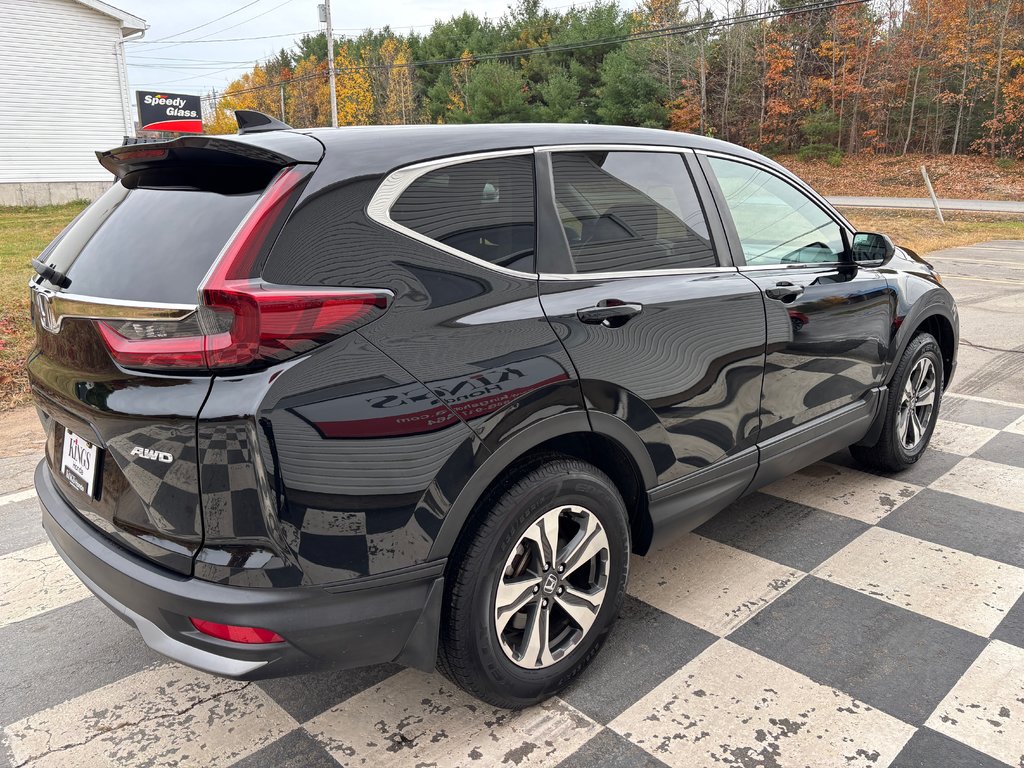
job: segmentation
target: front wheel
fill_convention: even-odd
[[[939,347],[934,337],[926,332],[912,339],[898,365],[891,381],[882,430],[875,444],[870,446],[851,445],[851,452],[856,459],[867,466],[888,471],[901,471],[916,463],[928,445],[937,420],[943,387],[943,365]]]
[[[462,543],[454,556],[442,624],[439,669],[456,684],[485,701],[505,708],[520,708],[542,701],[567,687],[594,659],[618,614],[625,594],[629,552],[629,531],[625,506],[613,482],[594,466],[573,458],[552,457],[528,469],[492,497],[472,536]]]

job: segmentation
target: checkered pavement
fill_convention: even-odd
[[[520,713],[497,710],[462,693],[441,677],[391,665],[253,683],[222,680],[167,662],[146,649],[136,634],[87,593],[39,533],[35,498],[16,492],[0,497],[7,538],[0,546],[0,729],[0,766],[178,765],[229,766],[581,766],[777,766],[848,767],[1024,766],[1024,405],[948,394],[930,450],[914,468],[894,478],[862,471],[844,451],[743,499],[667,549],[631,562],[629,597],[611,639],[588,672],[562,696]]]

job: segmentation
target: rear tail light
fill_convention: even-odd
[[[201,303],[196,312],[179,321],[98,321],[99,330],[113,358],[124,367],[158,370],[244,368],[285,359],[305,352],[334,339],[386,311],[392,292],[374,289],[335,289],[267,284],[251,276],[258,259],[268,251],[296,194],[308,172],[292,167],[279,174],[253,208],[219,258],[199,291]]]
[[[201,633],[220,639],[238,643],[253,644],[282,643],[285,639],[275,632],[267,629],[223,624],[194,618],[190,618],[190,622]]]

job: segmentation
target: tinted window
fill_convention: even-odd
[[[47,256],[47,262],[65,270],[71,280],[70,293],[100,297],[174,303],[196,303],[198,287],[218,254],[260,194],[226,195],[208,191],[164,189],[127,189],[118,182],[91,206],[66,233]]]
[[[770,173],[746,164],[713,157],[709,160],[722,189],[748,264],[839,262],[845,248],[841,227],[810,198],[795,187]]]
[[[390,213],[392,220],[427,237],[494,264],[532,273],[535,241],[533,155],[522,155],[461,163],[431,171],[416,179],[393,204]]]
[[[555,153],[552,158],[556,205],[578,273],[709,267],[717,265],[703,211],[682,157],[673,153],[637,152],[589,152],[585,153]]]

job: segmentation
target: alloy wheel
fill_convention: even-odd
[[[897,412],[897,433],[904,449],[910,451],[914,450],[922,441],[929,426],[935,404],[937,379],[935,366],[929,357],[923,357],[916,362],[909,375],[902,392],[899,408]]]
[[[596,515],[580,505],[565,505],[547,511],[526,529],[508,555],[494,595],[494,621],[499,643],[507,657],[518,666],[530,669],[546,668],[562,659],[580,644],[596,620],[606,597],[609,571],[609,544],[607,535]]]

